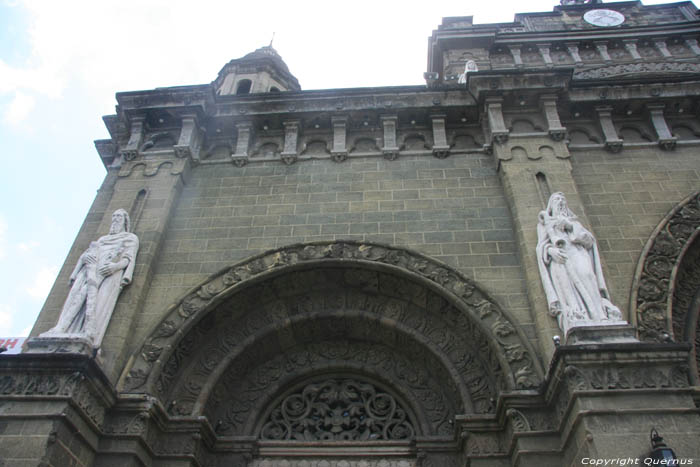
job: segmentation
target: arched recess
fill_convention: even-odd
[[[443,264],[410,250],[374,244],[345,241],[295,245],[258,255],[210,277],[173,306],[131,360],[131,365],[122,379],[121,392],[155,394],[172,415],[206,415],[219,434],[226,436],[259,436],[265,414],[294,387],[338,376],[353,377],[400,400],[418,435],[451,436],[455,414],[492,412],[499,392],[535,388],[542,380],[542,370],[529,343],[515,324],[499,306],[473,282]]]
[[[700,246],[700,191],[690,195],[675,207],[671,211],[655,229],[642,252],[637,268],[633,284],[630,304],[631,316],[642,340],[663,342],[671,340],[693,342],[697,339],[697,322],[698,302],[696,298],[700,284],[700,265],[698,261]],[[697,375],[697,366],[693,372]]]

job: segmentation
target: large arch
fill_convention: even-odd
[[[452,437],[455,414],[493,412],[499,392],[535,388],[542,380],[542,369],[521,330],[500,307],[471,281],[445,265],[411,250],[375,244],[346,241],[295,245],[258,255],[212,276],[173,305],[133,357],[120,385],[121,392],[148,393],[157,396],[172,415],[206,416],[221,436],[259,436],[262,422],[276,402],[288,396],[289,389],[348,376],[400,402],[418,435]]]
[[[636,271],[630,302],[631,318],[638,329],[640,340],[664,342],[668,341],[687,342],[693,346],[693,357],[696,362],[690,362],[691,378],[698,384],[698,370],[700,363],[697,356],[700,337],[698,313],[700,313],[700,190],[687,197],[671,210],[653,232],[643,250]]]

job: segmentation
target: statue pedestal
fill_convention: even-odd
[[[639,342],[636,336],[636,331],[635,327],[623,321],[618,324],[602,325],[598,324],[594,325],[577,326],[570,329],[566,334],[565,345],[572,345],[614,343],[634,343]]]
[[[91,340],[85,337],[65,334],[67,335],[62,335],[30,338],[26,341],[23,353],[62,353],[81,354],[93,357],[95,356],[95,351]]]

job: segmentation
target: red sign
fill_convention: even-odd
[[[4,348],[8,349],[0,354],[17,354],[21,353],[22,347],[27,337],[0,337],[0,349]]]

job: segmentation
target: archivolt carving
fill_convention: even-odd
[[[674,334],[671,324],[671,313],[673,290],[672,279],[693,237],[700,226],[700,192],[696,192],[683,201],[671,211],[652,234],[643,251],[635,274],[630,305],[631,315],[635,319],[641,340],[664,341],[674,337],[679,340],[684,337]]]
[[[412,402],[420,423],[415,430],[422,434],[451,435],[453,429],[451,423],[456,413],[465,411],[462,405],[455,406],[453,402],[459,403],[461,396],[440,363],[422,349],[416,346],[406,349],[406,356],[382,344],[340,340],[314,342],[288,349],[269,360],[256,363],[254,358],[259,352],[252,348],[248,356],[238,359],[230,366],[215,387],[206,408],[205,413],[215,425],[217,433],[227,435],[252,433],[258,415],[278,392],[291,385],[302,376],[336,369],[344,374],[353,373],[371,374],[402,393],[403,398]],[[481,410],[488,410],[492,394],[489,383],[479,368],[473,365],[470,377],[470,387],[474,392],[474,399],[481,399]],[[179,393],[180,405],[192,405],[187,394]],[[322,325],[323,330],[331,327]]]
[[[282,272],[287,268],[327,264],[341,264],[372,268],[381,267],[420,282],[447,296],[459,308],[443,306],[443,311],[461,337],[475,343],[491,368],[504,370],[504,386],[508,388],[533,388],[541,381],[542,373],[528,342],[494,301],[476,287],[474,283],[448,267],[425,256],[402,249],[387,246],[347,241],[294,245],[256,256],[214,275],[174,305],[147,339],[124,380],[124,390],[129,391],[147,391],[156,386],[156,382],[176,373],[187,359],[196,338],[190,330],[197,322],[206,323],[202,318],[215,305],[231,294],[264,277],[271,277]],[[241,326],[238,334],[232,333],[221,345],[219,352],[209,355],[210,367],[220,353],[246,338]],[[453,354],[448,342],[436,335],[432,339],[443,346],[442,352],[449,355],[454,364],[470,356]],[[271,324],[288,316],[283,312],[276,316],[272,313],[257,316],[258,323],[247,325],[261,329],[266,319]],[[389,314],[402,310],[388,304],[370,306],[376,313]],[[298,313],[304,310],[287,310],[286,313]],[[256,297],[265,297],[265,289]],[[407,313],[403,319],[411,319]]]
[[[700,379],[700,235],[696,235],[692,243],[679,266],[675,282],[672,313],[672,328],[676,338],[692,344],[695,361],[691,375],[696,385]]]

